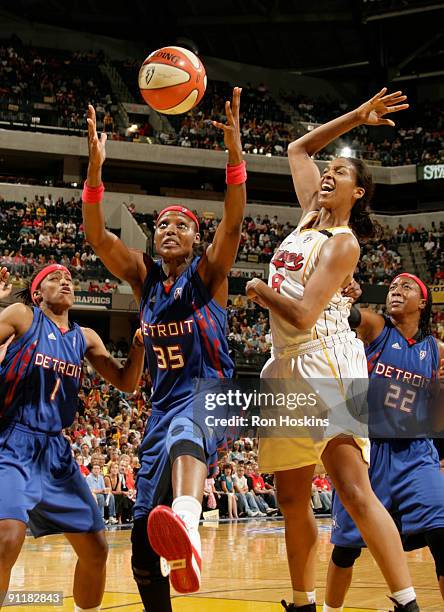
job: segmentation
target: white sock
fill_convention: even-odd
[[[202,509],[201,505],[197,499],[191,496],[182,496],[175,498],[172,504],[172,510],[185,522],[187,526],[198,530],[199,521]]]
[[[322,612],[343,612],[343,606],[337,607],[333,607],[329,606],[325,603],[324,603]]]
[[[315,603],[316,597],[316,591],[306,592],[297,591],[293,590],[293,603],[297,606],[303,606],[308,604]]]
[[[416,600],[416,595],[415,591],[413,587],[409,587],[396,592],[391,593],[392,598],[399,604],[405,606],[410,602]]]
[[[76,605],[74,605],[74,612],[100,612],[100,606],[96,607],[88,608],[82,608]]]

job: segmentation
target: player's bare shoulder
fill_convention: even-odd
[[[99,335],[93,329],[86,327],[81,327],[81,330],[84,336],[86,343],[86,351],[91,350],[89,349],[95,348],[103,344],[102,340],[101,340]]]
[[[20,302],[17,302],[5,308],[0,314],[0,320],[8,324],[14,328],[16,339],[25,334],[31,326],[33,321],[33,310],[28,306]]]
[[[349,257],[350,259],[354,257],[359,258],[360,252],[360,245],[358,240],[352,232],[344,232],[335,234],[328,238],[324,243],[320,252],[327,254],[326,255],[338,257],[343,256]]]

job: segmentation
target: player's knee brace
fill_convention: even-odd
[[[136,582],[146,612],[172,612],[170,596],[170,586],[168,577],[162,575],[159,557],[152,548],[150,544],[147,532],[147,527],[148,515],[136,520],[135,519],[131,537],[132,545],[132,565],[133,575]]]
[[[131,536],[132,546],[132,567],[134,578],[137,584],[141,586],[148,586],[153,583],[168,580],[162,574],[160,564],[160,558],[151,547],[147,533],[147,524],[148,516],[135,520]]]
[[[177,458],[181,456],[191,456],[204,463],[206,463],[206,459],[204,449],[198,444],[190,440],[182,439],[184,440],[179,440],[172,445],[169,451],[170,462],[171,466]]]
[[[444,576],[444,528],[438,528],[425,532],[425,540],[431,552],[435,562],[435,566],[438,579]]]
[[[332,554],[332,560],[335,565],[341,568],[348,568],[352,567],[361,554],[361,548],[346,547],[335,545]]]

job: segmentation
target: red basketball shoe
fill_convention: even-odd
[[[168,506],[161,505],[156,507],[150,512],[148,520],[148,536],[152,547],[157,554],[165,559],[170,567],[170,580],[173,587],[176,591],[183,594],[196,592],[200,589],[202,563],[201,554],[201,542],[198,530],[190,527]]]

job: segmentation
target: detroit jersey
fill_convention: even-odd
[[[437,343],[431,335],[423,336],[418,333],[414,339],[406,340],[390,320],[386,317],[386,324],[381,333],[366,349],[370,382],[368,397],[370,434],[371,438],[407,438],[427,434],[431,427],[430,416],[430,401],[433,390],[432,384],[439,366],[439,353]]]
[[[335,227],[322,230],[306,227],[310,222],[314,222],[320,212],[314,211],[304,216],[296,229],[283,241],[274,255],[270,264],[268,285],[283,295],[293,298],[301,299],[304,293],[304,287],[314,271],[318,263],[321,249],[327,239],[335,234],[346,233],[354,234],[348,226]],[[348,320],[351,304],[349,298],[344,298],[339,289],[333,296],[312,329],[300,330],[275,313],[270,312],[270,324],[273,342],[273,348],[279,349],[350,331]]]
[[[424,534],[433,529],[442,529],[444,525],[444,478],[440,470],[439,457],[432,441],[424,437],[427,407],[428,381],[434,378],[439,361],[438,345],[433,337],[417,334],[414,339],[406,340],[387,317],[385,326],[381,333],[366,349],[370,379],[368,397],[369,420],[372,439],[369,478],[375,494],[392,516],[402,536],[405,551],[427,546]],[[332,512],[332,543],[341,546],[362,548],[365,544],[355,524],[343,506],[338,496],[334,494]],[[415,438],[413,434],[415,427],[423,431]]]
[[[210,296],[197,271],[200,258],[196,257],[185,271],[179,276],[171,287],[166,290],[164,286],[165,275],[159,262],[153,262],[144,284],[140,312],[141,326],[152,383],[152,393],[151,400],[153,409],[165,412],[190,403],[193,397],[194,389],[193,384],[195,378],[230,378],[233,374],[233,364],[228,352],[226,337],[226,311]]]
[[[86,349],[86,342],[81,328],[75,322],[65,334],[39,308],[33,307],[33,321],[27,332],[20,338],[9,346],[5,357],[0,367],[0,427],[15,422],[37,431],[49,433],[55,433],[71,425],[78,407],[78,394],[81,382],[83,360]]]

